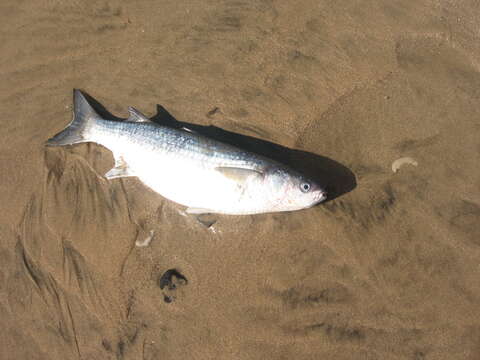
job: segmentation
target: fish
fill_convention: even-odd
[[[168,200],[187,207],[184,211],[188,214],[214,213],[232,215],[245,215],[299,210],[311,207],[325,200],[328,197],[324,187],[285,165],[268,158],[207,137],[187,128],[180,129],[164,126],[152,121],[133,107],[128,107],[129,117],[124,120],[111,120],[102,118],[92,107],[80,90],[75,89],[73,96],[73,118],[67,127],[46,142],[46,146],[64,146],[90,142],[102,145],[113,153],[114,167],[105,174],[106,179],[136,177],[145,185]]]

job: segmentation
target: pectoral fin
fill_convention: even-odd
[[[135,176],[128,172],[128,168],[124,168],[120,167],[118,168],[114,167],[105,174],[105,177],[109,180],[122,177],[128,177]]]
[[[245,182],[248,178],[253,177],[262,177],[265,175],[260,171],[252,169],[232,167],[216,167],[215,170],[216,170],[226,177],[240,184]]]
[[[122,157],[116,157],[115,160],[115,166],[106,173],[105,176],[109,180],[122,177],[128,177],[135,176],[130,170],[128,166]]]

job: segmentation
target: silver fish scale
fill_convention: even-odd
[[[105,134],[114,134],[119,138],[126,141],[133,141],[147,146],[153,150],[161,150],[176,157],[181,157],[193,159],[208,164],[215,166],[233,166],[257,169],[262,169],[273,162],[260,156],[214,140],[209,139],[201,135],[183,130],[170,128],[150,123],[135,123],[126,121],[122,122],[103,120],[98,125]]]
[[[134,176],[155,192],[172,201],[187,207],[186,213],[197,214],[208,212],[235,215],[256,214],[260,213],[298,210],[310,207],[326,198],[326,193],[319,185],[284,165],[261,156],[184,129],[176,129],[158,125],[150,121],[135,109],[129,108],[130,117],[125,121],[102,120],[79,90],[74,90],[74,118],[66,128],[47,141],[47,145],[61,146],[87,142],[99,143],[112,152],[116,164],[104,175],[108,180],[124,177]],[[256,170],[264,175],[260,176],[245,170]]]

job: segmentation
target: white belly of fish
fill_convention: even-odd
[[[192,208],[209,210],[213,212],[228,214],[241,214],[255,212],[261,203],[261,198],[252,195],[251,191],[246,191],[233,180],[227,178],[215,170],[215,166],[210,163],[205,163],[195,159],[177,156],[172,153],[149,151],[145,150],[140,146],[135,144],[126,146],[119,147],[115,146],[113,150],[115,158],[121,156],[127,164],[132,175],[137,177],[147,186],[164,197],[179,204]]]

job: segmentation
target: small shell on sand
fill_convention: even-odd
[[[409,164],[415,166],[419,165],[418,164],[418,162],[412,158],[410,157],[403,157],[396,160],[392,163],[392,171],[395,173],[399,170],[401,166],[405,164]]]
[[[138,240],[135,243],[136,246],[139,247],[147,247],[150,243],[153,238],[154,232],[154,230],[151,230],[150,233],[150,235],[142,241]]]

